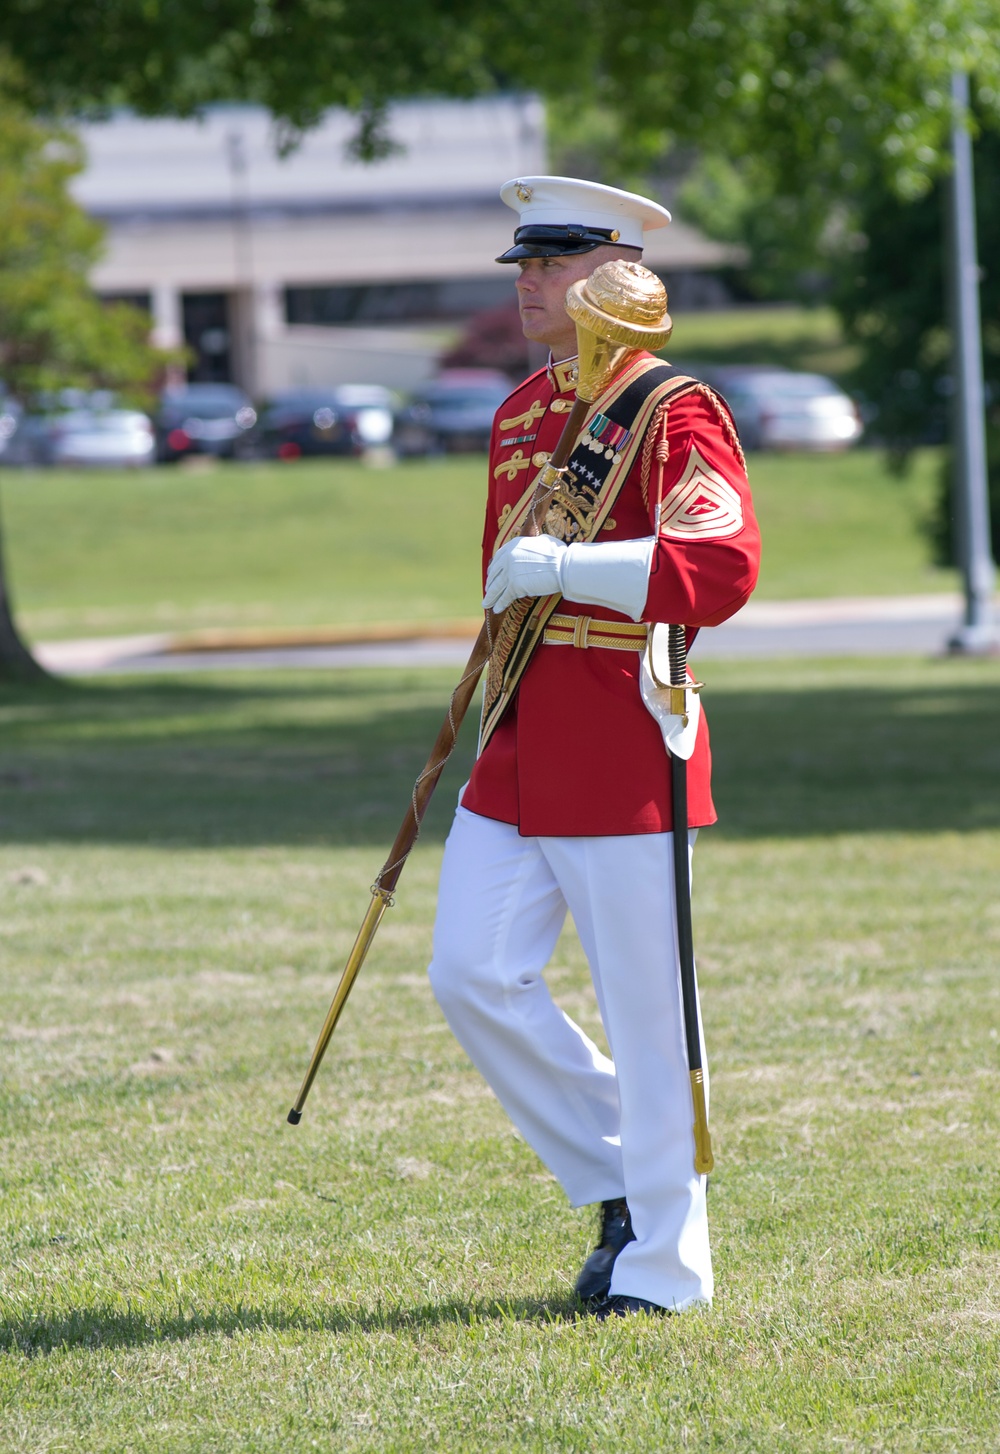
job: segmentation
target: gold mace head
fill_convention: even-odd
[[[662,348],[671,336],[672,322],[667,311],[667,293],[660,278],[637,262],[614,260],[601,265],[587,278],[571,285],[566,296],[566,310],[576,325],[579,354],[578,396],[590,403],[620,368],[629,352]]]

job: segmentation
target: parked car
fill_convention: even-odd
[[[861,416],[854,402],[835,382],[825,376],[765,366],[712,366],[702,369],[694,365],[688,370],[721,392],[732,410],[745,449],[770,449],[839,450],[854,444],[864,431]]]
[[[11,462],[8,457],[10,443],[18,428],[23,416],[23,411],[19,403],[10,396],[0,391],[0,463]]]
[[[335,406],[346,414],[352,421],[352,426],[363,447],[368,448],[388,445],[392,439],[394,428],[394,414],[396,401],[391,391],[384,386],[368,384],[351,384],[339,386],[333,390]]]
[[[52,463],[56,433],[64,420],[71,414],[105,414],[116,406],[116,396],[109,390],[88,391],[78,387],[69,387],[58,390],[42,392],[34,398],[27,409],[8,395],[0,399],[0,462],[11,465],[34,466]]]
[[[136,410],[111,409],[105,411],[83,410],[70,412],[56,417],[51,421],[46,443],[47,463],[66,466],[145,466],[153,463],[155,458],[155,434],[152,422],[146,414]]]
[[[156,422],[157,458],[168,463],[190,454],[210,454],[223,457],[233,457],[237,443],[256,423],[257,415],[246,392],[234,385],[221,383],[191,383],[164,392]]]
[[[241,454],[292,459],[307,455],[360,455],[366,448],[389,443],[393,430],[393,399],[389,390],[377,385],[347,385],[334,388],[302,388],[283,391],[261,408],[256,426],[246,437],[237,451]]]
[[[512,385],[506,375],[494,371],[469,369],[444,372],[415,393],[408,406],[396,416],[394,446],[399,455],[406,457],[453,452],[488,451],[494,414],[511,391]]]

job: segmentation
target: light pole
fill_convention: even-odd
[[[999,646],[993,618],[992,601],[996,571],[991,552],[979,290],[971,136],[963,120],[969,109],[969,75],[957,72],[952,76],[952,144],[953,168],[949,192],[950,222],[949,262],[955,387],[953,421],[954,443],[954,493],[959,560],[964,579],[965,607],[963,623],[947,645],[950,652],[969,654],[995,653]]]
[[[239,344],[239,382],[251,393],[255,392],[257,384],[256,334],[253,250],[248,191],[248,165],[244,134],[234,129],[226,136],[226,150],[232,185],[232,216],[236,288],[234,301]]]

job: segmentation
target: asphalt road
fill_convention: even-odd
[[[901,597],[845,598],[813,601],[751,603],[732,620],[719,627],[702,630],[692,651],[692,659],[905,655],[940,655],[960,622],[962,603],[956,594]],[[68,676],[286,668],[329,669],[363,667],[459,666],[467,660],[473,637],[421,638],[408,640],[342,641],[332,644],[250,644],[245,636],[228,648],[218,632],[215,649],[184,650],[180,640],[163,635],[105,638],[37,644],[35,651],[42,663],[54,673]]]

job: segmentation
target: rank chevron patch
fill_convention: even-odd
[[[660,505],[660,529],[663,534],[677,538],[727,538],[742,529],[744,522],[742,500],[738,491],[715,469],[704,460],[693,445],[681,477]]]

